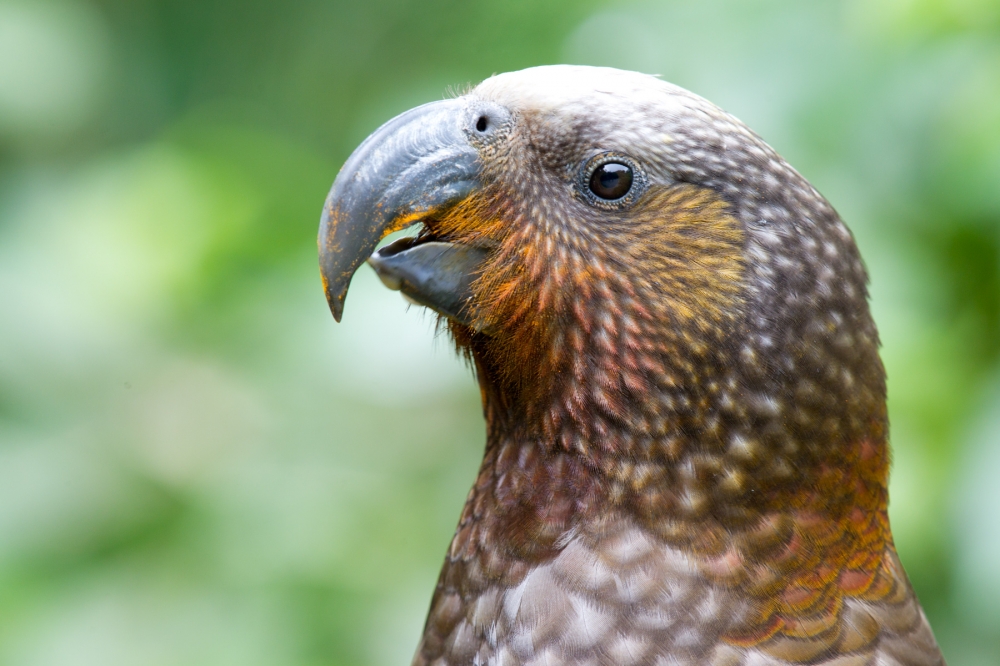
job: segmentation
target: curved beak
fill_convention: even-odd
[[[321,274],[328,303],[335,319],[340,322],[348,288],[353,275],[386,235],[439,213],[468,197],[478,187],[480,170],[479,153],[468,142],[465,130],[468,115],[463,100],[453,99],[423,105],[397,116],[368,137],[353,153],[341,169],[327,198],[321,220],[318,239]],[[437,255],[416,245],[393,254],[392,269],[401,290],[415,300],[454,317],[455,299],[461,301],[462,293],[435,293],[433,289],[468,289],[469,280],[428,280],[426,276],[441,273],[445,278],[457,271],[469,273],[477,266],[467,255],[464,262],[456,262],[453,254],[439,265],[435,263]],[[422,277],[416,286],[405,278],[411,273]],[[442,298],[451,302],[436,307]],[[412,253],[413,260],[407,262],[408,253]]]

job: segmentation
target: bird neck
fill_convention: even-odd
[[[526,479],[503,491],[519,506],[565,498],[565,521],[591,520],[587,511],[623,510],[668,541],[696,533],[711,541],[786,515],[810,524],[840,525],[855,519],[871,525],[875,541],[889,542],[886,516],[888,459],[885,375],[878,353],[878,336],[868,308],[864,272],[849,236],[843,236],[837,261],[848,262],[847,278],[833,290],[818,269],[796,274],[749,259],[756,232],[735,220],[729,207],[707,190],[680,185],[655,193],[647,209],[635,208],[629,224],[564,254],[513,253],[509,248],[547,248],[544,225],[532,218],[518,217],[513,239],[492,260],[507,268],[487,271],[496,278],[482,285],[494,330],[487,335],[453,324],[456,344],[474,360],[481,387],[489,437],[484,468],[495,467],[500,479]],[[781,300],[759,285],[776,278],[796,287],[793,298]]]
[[[680,555],[698,578],[751,602],[754,611],[730,629],[726,639],[738,645],[753,645],[795,624],[803,613],[835,619],[844,595],[879,600],[895,589],[907,589],[893,549],[887,514],[886,478],[889,455],[881,425],[873,422],[869,437],[836,448],[836,453],[817,460],[801,457],[781,481],[772,477],[763,463],[756,474],[745,461],[690,441],[669,460],[650,454],[658,442],[643,432],[618,432],[614,441],[632,444],[627,453],[564,446],[566,439],[545,434],[546,428],[529,426],[507,398],[487,384],[483,388],[488,437],[484,460],[452,544],[452,560],[476,559],[483,574],[501,585],[515,586],[530,571],[556,559],[578,537],[596,545],[597,550],[616,548],[615,534],[631,529],[661,548],[664,559]],[[456,575],[465,570],[446,568],[443,576]]]
[[[623,512],[669,544],[703,553],[718,552],[734,533],[758,531],[761,525],[789,520],[846,536],[831,542],[838,558],[863,547],[880,553],[891,541],[886,510],[889,455],[881,364],[869,369],[851,367],[856,376],[874,378],[875,386],[857,390],[866,400],[847,395],[829,395],[827,408],[810,408],[795,398],[796,389],[763,391],[744,376],[734,380],[731,369],[742,367],[736,351],[722,342],[640,360],[624,370],[614,354],[587,353],[588,364],[576,367],[553,364],[538,374],[538,383],[509,384],[488,351],[471,344],[483,397],[488,436],[482,479],[503,480],[490,496],[503,498],[494,514],[499,526],[493,534],[509,548],[543,550],[555,548],[561,535],[579,526],[599,521],[610,511]],[[753,544],[740,557],[753,556]]]

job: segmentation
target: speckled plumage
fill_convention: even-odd
[[[414,664],[441,666],[468,664],[720,665],[821,664],[832,666],[944,664],[939,650],[895,554],[887,517],[888,446],[884,371],[878,356],[878,335],[867,304],[867,274],[850,233],[827,201],[765,143],[736,119],[687,91],[645,75],[598,68],[545,67],[493,77],[463,96],[470,109],[502,119],[496,131],[474,142],[482,157],[484,186],[459,205],[424,223],[427,237],[493,248],[475,287],[473,306],[480,328],[449,322],[458,346],[474,360],[482,391],[488,433],[485,457],[442,570]],[[644,189],[630,206],[606,206],[588,199],[580,186],[581,165],[602,151],[628,156],[639,166]]]

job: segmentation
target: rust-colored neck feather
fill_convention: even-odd
[[[862,340],[846,358],[830,349],[844,332],[831,325],[816,339],[786,339],[782,348],[755,329],[765,313],[753,312],[746,231],[721,198],[706,188],[680,184],[654,190],[626,216],[603,215],[598,222],[566,219],[567,212],[543,204],[490,212],[501,247],[479,281],[479,306],[494,328],[488,336],[453,326],[457,343],[475,358],[491,430],[513,441],[532,442],[546,451],[572,452],[606,481],[610,493],[651,514],[742,521],[757,509],[783,505],[790,494],[810,494],[826,477],[837,477],[833,496],[845,494],[843,475],[859,479],[872,471],[871,455],[885,458],[884,382],[874,339]],[[823,371],[784,383],[780,367],[819,353]]]

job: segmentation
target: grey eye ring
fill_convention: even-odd
[[[588,203],[604,209],[618,209],[630,206],[646,189],[647,180],[645,173],[633,158],[613,151],[599,153],[588,160],[580,171],[578,189]]]

